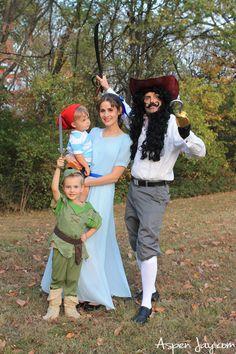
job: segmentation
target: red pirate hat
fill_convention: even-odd
[[[167,91],[168,91],[171,96],[171,100],[177,99],[179,92],[179,85],[177,79],[172,75],[166,75],[168,76],[163,76],[156,78],[150,78],[141,80],[132,78],[130,78],[130,84],[129,86],[132,97],[133,96],[138,92],[142,90],[150,87],[150,88],[154,87],[159,88],[161,87]]]
[[[62,118],[62,128],[66,130],[70,129],[74,129],[73,128],[71,125],[72,121],[73,122],[75,110],[82,105],[79,104],[72,104],[68,106],[60,113]],[[57,117],[56,120],[57,125],[59,125],[59,117]]]

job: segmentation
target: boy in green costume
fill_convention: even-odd
[[[78,319],[80,315],[75,308],[78,303],[77,294],[77,287],[82,261],[88,257],[84,242],[95,233],[101,224],[101,218],[88,201],[84,203],[80,202],[80,195],[83,190],[84,178],[78,170],[70,169],[65,170],[63,178],[63,190],[64,194],[60,194],[59,185],[61,170],[64,166],[65,158],[61,157],[57,161],[57,165],[54,174],[51,187],[53,196],[54,206],[54,211],[57,222],[55,229],[49,240],[50,243],[53,248],[52,275],[52,280],[50,288],[50,292],[48,297],[49,305],[47,314],[42,318],[46,320],[54,320],[59,316],[61,301],[62,303],[62,290],[64,294],[64,305],[65,315],[74,319]]]

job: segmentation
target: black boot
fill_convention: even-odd
[[[133,321],[137,323],[143,324],[147,321],[150,316],[152,312],[152,309],[150,309],[144,306],[141,306],[139,309],[138,313],[132,318],[132,322]]]

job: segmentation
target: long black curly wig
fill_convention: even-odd
[[[138,92],[133,96],[133,104],[131,112],[129,116],[130,120],[130,136],[132,140],[133,144],[131,146],[131,159],[134,159],[138,146],[138,141],[143,125],[143,118],[146,113],[144,105],[144,95],[148,92],[154,92],[158,94],[162,102],[160,107],[156,113],[147,114],[148,118],[148,126],[146,134],[146,138],[141,146],[141,159],[149,158],[149,160],[158,161],[160,160],[160,156],[164,145],[164,140],[168,125],[168,121],[170,117],[169,104],[171,101],[171,97],[169,93],[165,90],[161,88],[152,87]]]

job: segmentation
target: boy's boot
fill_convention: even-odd
[[[58,288],[60,289],[51,289],[49,295],[47,299],[49,302],[48,311],[47,309],[47,314],[44,316],[43,317],[44,320],[52,320],[56,319],[59,315],[61,302],[62,302],[62,288]]]
[[[64,301],[64,308],[65,314],[66,316],[74,319],[78,319],[80,316],[76,309],[76,305],[78,304],[78,300],[76,296],[65,296]]]

